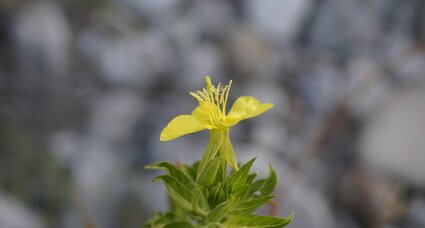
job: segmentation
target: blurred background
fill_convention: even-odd
[[[0,228],[83,227],[138,227],[156,211],[168,209],[163,185],[150,181],[158,172],[143,170],[144,165],[160,160],[192,162],[200,158],[207,141],[207,132],[190,135],[170,142],[159,142],[159,132],[176,115],[189,112],[198,104],[187,93],[204,87],[204,75],[211,75],[215,83],[233,80],[230,103],[241,95],[252,95],[264,102],[275,103],[275,108],[260,117],[245,121],[232,129],[231,137],[239,159],[245,161],[258,155],[255,167],[262,177],[268,175],[267,163],[271,161],[280,178],[277,191],[280,217],[296,211],[292,228],[425,227],[425,1],[421,0],[155,0],[60,0],[56,1],[0,0]],[[266,206],[258,213],[269,214],[271,208]]]

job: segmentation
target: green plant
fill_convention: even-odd
[[[264,179],[256,179],[257,172],[249,172],[255,158],[242,165],[238,166],[233,148],[229,138],[230,127],[245,119],[259,115],[271,108],[272,104],[262,103],[253,97],[245,96],[239,97],[233,105],[230,111],[226,115],[226,105],[231,84],[223,86],[214,86],[209,77],[206,77],[206,88],[200,91],[189,93],[198,100],[199,106],[189,115],[181,115],[174,118],[161,133],[160,141],[168,141],[184,135],[206,129],[210,130],[210,139],[201,160],[196,162],[191,166],[184,164],[176,166],[168,162],[162,162],[146,166],[150,169],[159,169],[165,171],[164,175],[157,176],[154,180],[162,182],[167,188],[172,208],[166,213],[158,213],[144,225],[148,228],[243,228],[255,227],[260,228],[273,228],[284,227],[292,221],[293,214],[285,218],[255,215],[253,214],[256,209],[268,202],[274,197],[273,192],[277,183],[277,176],[270,164],[270,175]],[[228,167],[232,168],[230,172],[226,171]]]

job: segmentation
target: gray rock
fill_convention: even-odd
[[[380,107],[382,103],[384,103],[388,96],[390,96],[393,88],[388,80],[385,80],[381,67],[373,60],[366,57],[359,57],[350,61],[348,67],[348,87],[346,88],[347,96],[346,104],[353,110],[353,114],[363,117],[370,115]]]
[[[150,21],[159,26],[163,26],[172,21],[177,15],[176,8],[183,2],[180,0],[164,0],[160,1],[154,0],[126,0],[122,1],[115,1],[120,4],[125,5],[134,10],[147,17]]]
[[[220,54],[217,48],[211,45],[205,44],[186,50],[184,59],[183,64],[183,71],[181,75],[181,80],[187,83],[182,83],[187,88],[181,88],[186,90],[189,88],[193,88],[197,90],[202,88],[205,84],[205,76],[210,74],[214,83],[218,83],[218,77],[216,76],[222,75],[222,63]]]
[[[14,23],[12,27],[13,40],[17,50],[18,62],[24,70],[35,71],[43,74],[46,73],[54,75],[62,75],[67,72],[69,64],[69,58],[71,39],[71,34],[70,27],[66,18],[62,11],[61,7],[57,3],[45,1],[28,3],[15,15]]]
[[[91,29],[87,29],[78,39],[78,47],[82,54],[86,57],[89,62],[98,67],[101,74],[107,81],[113,84],[121,84],[132,87],[145,87],[150,84],[154,75],[160,73],[169,72],[175,70],[177,61],[173,50],[163,33],[153,31],[146,33],[131,30],[125,31],[118,35],[107,34],[101,33]]]
[[[139,118],[144,108],[144,101],[134,93],[125,90],[123,91],[115,91],[93,100],[92,112],[89,126],[90,128],[89,133],[103,140],[112,144],[114,143],[121,142],[130,137],[134,126],[136,122]]]
[[[0,227],[5,228],[39,228],[46,227],[46,225],[42,218],[28,208],[20,201],[12,197],[0,193]]]
[[[82,153],[79,147],[83,141],[82,137],[78,135],[70,130],[64,130],[51,136],[49,142],[49,146],[56,161],[65,167],[73,167],[78,160]]]
[[[231,9],[228,3],[224,1],[195,1],[191,10],[192,12],[192,20],[196,20],[199,25],[199,27],[204,34],[208,34],[212,36],[217,36],[219,37],[225,35],[234,25],[234,18],[232,18],[232,13]]]
[[[322,60],[316,63],[309,69],[305,73],[305,77],[302,77],[300,81],[300,87],[303,91],[309,105],[312,111],[321,114],[327,113],[335,109],[336,105],[340,104],[347,95],[347,87],[348,89],[347,77],[344,77],[344,73],[331,61]]]
[[[114,215],[114,208],[120,195],[124,193],[127,186],[124,176],[124,170],[123,163],[118,154],[112,151],[111,145],[95,138],[88,138],[86,143],[81,145],[79,150],[84,151],[72,168],[74,180],[74,191],[79,197],[85,208],[93,221],[96,221],[97,225],[101,227],[110,227],[116,218]]]
[[[425,225],[425,199],[421,198],[417,199],[413,202],[413,205],[407,213],[407,218],[406,227],[424,227]]]
[[[231,31],[225,47],[232,60],[235,67],[240,72],[241,76],[250,78],[265,79],[276,78],[277,73],[281,63],[281,58],[279,50],[265,41],[259,34],[244,27],[240,28],[236,28]]]
[[[251,0],[247,2],[248,14],[249,16],[248,21],[253,27],[256,30],[263,34],[266,39],[270,41],[285,42],[292,41],[299,31],[301,25],[312,5],[312,1],[304,0],[284,0],[286,1],[275,0],[261,1]]]
[[[293,227],[308,227],[323,228],[336,227],[335,221],[329,204],[326,198],[312,186],[305,182],[300,178],[293,183],[283,182],[289,178],[281,177],[282,182],[279,184],[285,186],[285,192],[279,198],[283,201],[279,202],[284,206],[279,214],[280,216],[284,216],[292,212],[296,212],[296,217],[291,225]]]
[[[282,122],[275,118],[267,118],[267,121],[264,120],[256,122],[255,129],[253,133],[252,141],[262,146],[268,150],[274,152],[280,152],[284,150],[286,146],[288,139],[288,134],[287,130]]]
[[[425,89],[422,87],[417,88],[405,91],[388,98],[386,105],[368,120],[360,141],[360,145],[362,157],[370,169],[372,169],[387,176],[401,178],[408,182],[418,186],[425,186],[425,154],[423,150],[425,147],[425,122],[423,118],[425,115]]]
[[[368,38],[367,34],[371,22],[365,6],[362,2],[353,0],[331,0],[327,1],[324,1],[319,11],[311,32],[311,43],[320,48],[324,48],[338,51],[341,53],[357,53],[364,44],[364,41]]]

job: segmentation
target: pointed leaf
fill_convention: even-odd
[[[242,185],[235,186],[235,188],[232,192],[231,195],[232,195],[236,198],[240,200],[245,198],[245,197],[249,191],[250,189],[250,185],[246,184],[242,184]]]
[[[254,173],[249,174],[246,181],[246,184],[252,184],[253,181],[258,174],[258,172],[254,172]]]
[[[197,183],[198,183],[206,187],[208,187],[218,182],[218,179],[222,179],[223,171],[221,170],[223,167],[223,161],[219,158],[215,158],[211,160],[210,160],[206,167],[203,171],[199,176]]]
[[[200,185],[196,184],[194,187],[194,196],[192,200],[192,206],[194,211],[203,214],[209,211],[209,204],[202,190]]]
[[[229,217],[229,218],[225,223],[224,221],[224,226],[227,228],[279,228],[284,227],[291,222],[293,218],[293,214],[291,214],[291,215],[285,218],[281,218],[265,216],[247,215],[236,215]]]
[[[196,227],[191,224],[192,223],[185,222],[174,222],[166,224],[163,228],[194,228]]]
[[[196,171],[194,167],[192,165],[192,167],[186,164],[183,164],[181,168],[181,171],[185,174],[190,177],[193,182],[197,181],[196,180]]]
[[[219,222],[231,211],[233,206],[234,206],[234,198],[230,198],[230,199],[216,206],[210,213],[207,217],[206,220],[208,222]]]
[[[240,184],[245,184],[248,179],[249,173],[249,171],[252,165],[256,158],[253,158],[241,167],[238,171],[234,172],[230,175],[228,179],[228,183],[231,185],[231,189],[235,188],[233,187]]]
[[[159,162],[161,163],[152,164],[145,167],[145,168],[150,169],[159,169],[164,171],[171,176],[175,178],[180,182],[188,187],[193,185],[194,184],[191,178],[186,174],[182,171],[176,167],[171,163],[167,162]]]
[[[183,218],[173,213],[169,212],[167,213],[156,213],[153,218],[148,221],[147,222],[144,226],[144,228],[164,228],[164,226],[170,223],[179,222],[185,222],[185,218]]]
[[[248,214],[254,212],[257,208],[261,206],[267,202],[272,198],[275,196],[261,196],[263,197],[254,198],[248,201],[237,204],[234,208],[232,212],[232,213],[239,214]]]
[[[262,194],[260,195],[263,196],[271,194],[275,189],[277,182],[277,177],[276,173],[270,164],[269,167],[270,173],[268,178],[259,180],[253,183],[252,186],[251,193],[258,191]]]
[[[167,188],[168,191],[171,198],[175,201],[175,205],[180,208],[186,211],[192,211],[192,205],[191,201],[193,197],[193,191],[186,186],[179,182],[175,177],[168,175],[161,175],[163,176],[159,176],[154,180],[159,180],[163,182]]]

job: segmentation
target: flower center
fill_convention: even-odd
[[[224,122],[226,118],[226,106],[231,85],[232,81],[230,80],[228,85],[223,86],[220,82],[216,88],[212,83],[210,77],[206,77],[206,90],[204,87],[201,91],[191,92],[189,93],[196,99],[197,99],[200,105],[206,113],[208,117],[210,124],[216,127],[222,127]]]

